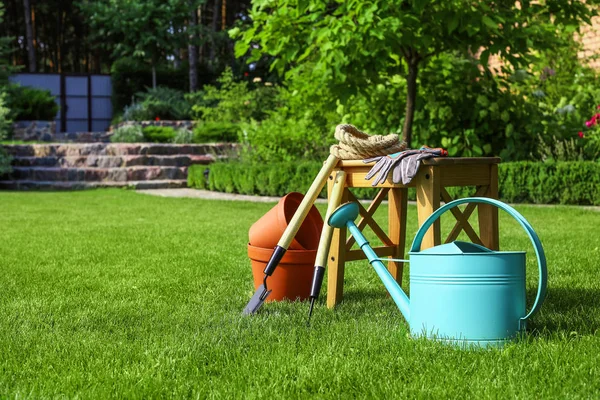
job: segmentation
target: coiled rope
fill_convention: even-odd
[[[352,125],[346,124],[341,124],[336,127],[334,136],[340,143],[331,146],[330,153],[340,159],[347,160],[356,160],[396,153],[405,150],[407,146],[405,142],[400,140],[399,134],[379,135],[370,135],[361,131]]]

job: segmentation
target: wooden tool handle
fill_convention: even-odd
[[[336,175],[333,187],[328,200],[328,206],[318,248],[315,262],[315,266],[325,267],[327,263],[327,259],[328,255],[334,228],[327,223],[330,216],[336,208],[340,205],[343,193],[346,174],[344,171],[338,171]]]
[[[337,164],[339,159],[331,154],[327,159],[305,195],[297,210],[280,239],[277,245],[287,250],[291,242],[297,233],[301,225],[308,214],[317,197],[324,186],[327,179]]]

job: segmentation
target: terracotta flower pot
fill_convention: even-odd
[[[312,281],[312,277],[316,255],[316,250],[288,250],[283,257],[277,268],[267,281],[267,288],[273,292],[268,296],[266,302],[286,300],[303,300],[309,298]],[[251,261],[255,291],[263,282],[264,275],[263,271],[269,259],[273,252],[273,249],[256,247],[248,244],[248,255]]]
[[[281,198],[277,205],[270,210],[251,226],[249,233],[249,243],[253,246],[268,249],[272,249],[276,246],[304,197],[301,193],[292,192]],[[323,220],[319,212],[313,204],[296,235],[289,246],[288,250],[314,250],[318,248],[320,235],[323,225]]]

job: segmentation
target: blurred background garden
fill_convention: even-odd
[[[282,1],[172,0],[71,0],[65,1],[7,0],[0,7],[0,134],[6,145],[28,143],[14,134],[15,121],[57,120],[69,107],[49,91],[16,83],[18,74],[98,75],[110,77],[111,97],[106,139],[115,142],[200,143],[225,142],[237,143],[229,154],[210,166],[190,167],[188,179],[190,186],[232,192],[279,195],[304,188],[287,185],[309,175],[326,158],[336,124],[350,123],[371,134],[400,133],[413,149],[424,145],[445,147],[451,156],[502,156],[501,193],[506,200],[516,201],[600,204],[598,159],[600,154],[600,40],[596,1],[580,2],[549,1],[529,2],[450,1],[392,2],[382,0],[335,2],[286,0]],[[11,170],[7,150],[0,154],[0,172]],[[290,170],[287,176],[269,180],[270,175]],[[56,131],[67,130],[59,121]],[[39,137],[34,142],[56,139]]]

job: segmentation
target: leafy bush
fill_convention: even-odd
[[[59,107],[50,91],[17,85],[9,85],[7,92],[7,107],[11,110],[10,117],[14,120],[54,120],[59,110]]]
[[[150,142],[157,143],[172,143],[176,136],[176,132],[174,128],[170,127],[156,126],[148,126],[142,129],[143,135],[146,140]]]
[[[181,128],[176,130],[174,140],[173,138],[173,143],[178,144],[186,144],[193,143],[193,132],[185,128]]]
[[[600,76],[598,72],[582,64],[577,55],[582,45],[569,36],[565,41],[567,45],[539,55],[539,59],[529,75],[521,71],[522,79],[515,79],[511,87],[511,91],[522,93],[538,111],[538,115],[530,117],[529,123],[534,123],[538,129],[534,136],[537,140],[537,147],[534,152],[534,159],[543,159],[561,161],[592,160],[598,159],[598,142],[594,140],[593,134],[583,139],[591,125],[586,126],[586,121],[596,113],[595,109],[600,102]]]
[[[189,119],[190,110],[190,106],[181,91],[159,86],[155,89],[149,89],[145,92],[141,92],[136,95],[136,101],[130,105],[125,107],[121,118],[125,121],[143,121],[160,119],[169,120],[184,120]]]
[[[287,117],[281,113],[276,113],[261,122],[253,121],[243,125],[242,141],[246,146],[242,149],[240,154],[243,159],[263,163],[270,163],[282,161],[305,160],[324,160],[329,152],[329,146],[333,140],[333,135],[329,135],[330,140],[324,139],[325,135],[321,131],[312,121],[307,118],[297,120]]]
[[[600,205],[600,162],[519,162],[503,163],[499,165],[499,192],[501,200],[512,203],[529,203],[546,204],[551,203],[593,205]],[[209,166],[209,178],[207,182],[203,171],[208,167],[201,165],[191,166],[188,170],[188,186],[198,188],[224,192],[254,195],[282,196],[292,191],[306,192],[322,166],[322,162],[305,162],[280,162],[266,164],[237,162],[216,162]],[[474,188],[452,187],[447,189],[452,197],[466,197],[474,194]],[[376,192],[373,188],[350,189],[359,198],[372,198]],[[409,199],[415,200],[415,189],[409,188]],[[326,197],[326,192],[322,191],[319,197]]]
[[[253,90],[247,81],[236,81],[230,68],[227,68],[223,74],[218,78],[218,86],[206,85],[202,91],[185,96],[192,105],[192,115],[194,119],[212,122],[221,122],[236,123],[248,121],[252,119],[259,121],[267,117],[268,113],[277,107],[279,90],[276,86],[272,86],[259,82]]]
[[[113,121],[113,124],[118,123],[124,121],[144,121],[153,120],[153,118],[146,108],[140,103],[136,102],[128,106],[123,109],[123,114],[117,120]]]
[[[117,60],[111,65],[112,98],[112,102],[114,114],[120,113],[124,107],[130,104],[137,93],[143,92],[147,87],[151,86],[152,80],[151,66],[134,58],[123,57]],[[188,91],[188,68],[186,63],[182,63],[181,67],[176,69],[165,66],[159,65],[156,70],[157,81],[159,85],[182,91]]]
[[[145,141],[141,126],[137,125],[126,125],[121,127],[117,128],[111,136],[110,141],[116,143],[139,143]]]
[[[194,129],[193,143],[229,142],[237,142],[240,130],[240,128],[238,124],[226,122],[206,122],[197,125]]]

